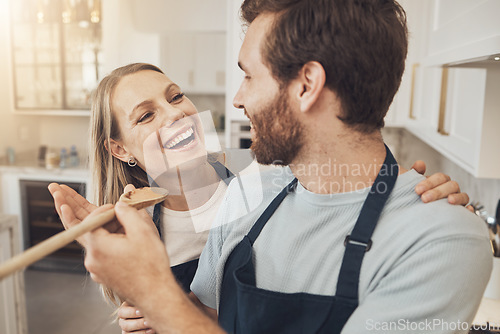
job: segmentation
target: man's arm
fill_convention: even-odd
[[[86,240],[86,252],[85,265],[94,280],[107,286],[141,310],[149,325],[159,333],[177,332],[188,333],[223,333],[216,322],[199,309],[183,291],[176,281],[170,269],[169,260],[164,246],[157,236],[153,221],[145,219],[134,209],[122,203],[118,203],[115,207],[117,219],[123,227],[124,234],[111,233],[103,227],[91,232]],[[105,206],[93,211],[89,216],[97,214],[110,206]]]

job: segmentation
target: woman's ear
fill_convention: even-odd
[[[109,139],[109,146],[108,148],[108,143],[105,143],[106,148],[110,151],[113,156],[120,160],[124,162],[128,162],[131,156],[130,155],[127,150],[123,147],[121,143],[118,142],[113,139]]]
[[[319,98],[323,90],[325,84],[326,78],[326,74],[324,69],[322,65],[318,62],[314,61],[310,61],[303,66],[301,70],[297,79],[299,85],[298,97],[300,105],[300,111],[305,112],[309,111]]]

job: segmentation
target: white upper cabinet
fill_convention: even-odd
[[[225,32],[176,32],[162,35],[160,54],[160,66],[171,79],[178,84],[185,93],[190,94],[225,94],[226,36]]]
[[[225,94],[226,23],[226,0],[189,0],[183,1],[161,0],[105,0],[103,4],[103,11],[107,18],[103,23],[103,45],[105,60],[105,73],[109,73],[114,68],[135,62],[144,62],[153,64],[159,67],[188,94]]]
[[[426,64],[448,64],[498,53],[500,52],[500,1],[496,0],[436,0],[431,2],[430,11],[428,15],[430,30],[428,41]]]
[[[150,33],[166,33],[174,31],[189,31],[220,32],[226,30],[226,0],[119,0],[130,4],[134,14],[132,18],[132,21],[139,31]]]
[[[407,12],[410,32],[410,47],[406,71],[400,91],[397,97],[397,112],[399,117],[405,119],[404,124],[414,134],[476,177],[493,178],[500,178],[500,149],[498,145],[500,139],[500,93],[500,62],[494,59],[500,55],[500,21],[495,13],[500,13],[500,1],[494,0],[477,1],[467,0],[424,0],[420,2],[401,1],[403,6]]]

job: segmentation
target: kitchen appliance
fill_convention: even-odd
[[[240,148],[245,149],[250,148],[252,143],[251,138],[250,128],[251,129],[249,121],[231,121],[231,139],[230,148]]]
[[[63,226],[55,209],[54,202],[47,187],[52,181],[24,180],[19,180],[21,196],[22,221],[23,239],[24,243],[23,248],[27,249],[64,230]],[[75,241],[47,257],[33,264],[31,267],[36,269],[72,272],[86,272],[83,263],[83,248]],[[64,182],[80,194],[85,197],[86,187],[86,183]]]

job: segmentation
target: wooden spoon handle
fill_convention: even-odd
[[[0,280],[9,275],[37,261],[50,254],[67,245],[85,233],[93,230],[113,220],[115,213],[113,208],[89,218],[74,226],[47,239],[42,242],[15,256],[0,265]]]

